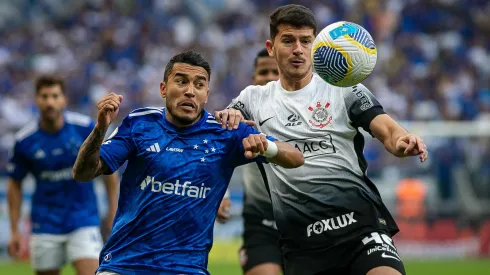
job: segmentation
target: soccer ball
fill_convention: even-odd
[[[329,25],[322,30],[316,38],[313,44],[312,54],[313,66],[318,75],[327,82],[335,86],[346,87],[353,86],[361,82],[369,76],[375,67],[377,58],[377,48],[370,34],[362,27],[354,23],[344,21],[340,21]]]

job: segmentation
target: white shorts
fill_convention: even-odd
[[[67,262],[71,263],[72,262],[81,259],[93,259],[98,260],[99,254],[102,248],[103,243],[99,228],[94,226],[95,227],[82,227],[68,234],[59,235],[55,234],[32,234],[30,242],[30,252],[31,264],[33,269],[39,271],[56,269],[60,269]]]
[[[110,271],[99,271],[101,272],[97,272],[96,275],[120,275],[122,274],[112,272]]]

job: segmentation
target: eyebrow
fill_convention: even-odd
[[[184,73],[177,73],[173,76],[176,77],[181,77],[188,78],[189,76],[188,74]],[[207,81],[207,78],[201,75],[197,75],[196,78],[196,79],[201,80]]]
[[[280,37],[283,38],[295,38],[297,37],[292,34],[284,34]],[[311,35],[302,35],[298,37],[300,38],[299,39],[309,38],[310,39],[314,37]]]

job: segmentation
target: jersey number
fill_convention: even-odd
[[[388,235],[384,234],[380,234],[376,232],[372,232],[374,233],[371,233],[371,237],[366,237],[362,239],[363,244],[366,245],[374,241],[375,243],[380,244],[386,244],[390,246],[396,250],[396,248],[393,244],[393,242],[391,238]]]

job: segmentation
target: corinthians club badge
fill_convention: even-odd
[[[331,105],[328,101],[327,103],[323,105],[318,101],[315,106],[316,107],[309,106],[308,109],[312,114],[310,120],[309,118],[309,122],[313,127],[323,128],[328,125],[331,124],[332,118],[332,117],[333,116],[329,115],[327,108]]]

